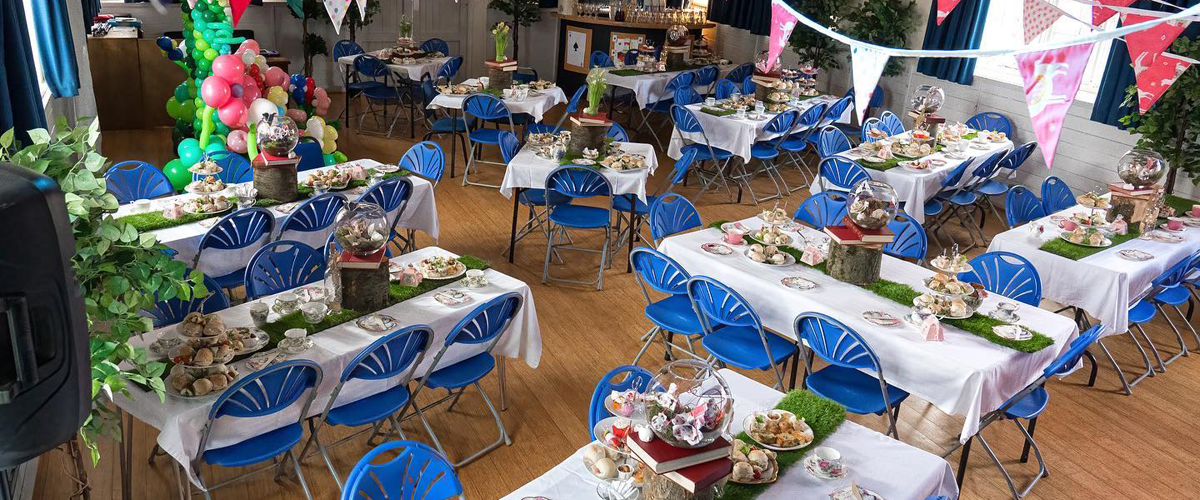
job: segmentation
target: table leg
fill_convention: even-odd
[[[634,222],[637,217],[636,212],[636,197],[632,193],[627,195],[631,208],[630,217],[630,223],[628,228],[629,234],[629,244],[627,260],[627,273],[632,273],[631,257],[635,242],[637,226]]]
[[[451,109],[451,116],[452,120],[451,123],[453,132],[451,136],[451,152],[450,175],[451,179],[455,177],[456,149],[456,142],[459,138],[457,129],[458,109]]]
[[[132,482],[131,478],[132,470],[132,453],[133,429],[133,420],[131,416],[123,410],[119,410],[122,425],[121,448],[119,455],[120,463],[122,500],[132,500]]]
[[[509,250],[509,262],[514,263],[517,224],[520,203],[519,200],[524,188],[516,188],[514,192],[513,201],[513,207]]]
[[[960,491],[962,490],[962,486],[965,478],[965,473],[971,445],[973,440],[973,436],[963,445],[960,458],[960,462],[957,476],[956,477],[957,484]]]
[[[350,82],[349,67],[344,73],[345,107],[346,119],[347,120],[346,127],[348,130],[352,121],[352,111],[350,107],[350,90],[348,86]]]

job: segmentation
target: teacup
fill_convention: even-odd
[[[328,312],[328,306],[321,302],[309,302],[299,306],[305,321],[311,324],[317,324],[324,319]]]
[[[296,311],[299,305],[299,297],[294,293],[290,292],[286,292],[281,294],[276,298],[274,306],[277,312],[283,315],[291,314]]]
[[[1167,225],[1168,229],[1172,231],[1179,231],[1183,229],[1183,222],[1179,219],[1173,218],[1168,220]]]
[[[634,467],[628,464],[622,464],[617,467],[617,476],[619,480],[623,481],[627,481],[631,479],[635,471]]]
[[[512,98],[514,91],[514,89],[502,89],[502,95],[504,99],[508,99]]]
[[[1079,226],[1075,221],[1068,219],[1064,219],[1060,224],[1061,228],[1066,231],[1073,231]]]
[[[152,207],[152,202],[148,199],[138,199],[133,202],[133,207],[139,212],[146,212],[151,211]]]
[[[716,105],[716,99],[712,97],[709,97],[705,99],[705,106],[710,107],[712,107]]]
[[[284,333],[285,339],[279,343],[279,347],[288,353],[295,354],[304,351],[307,347],[307,330],[303,328],[288,329]]]
[[[466,271],[466,276],[465,280],[468,287],[476,288],[486,286],[488,283],[484,275],[484,271],[479,269],[471,269]]]
[[[843,474],[842,468],[843,468],[841,453],[831,447],[819,447],[814,450],[815,464],[819,471],[825,475],[837,477]]]
[[[269,308],[267,304],[262,302],[256,302],[250,306],[250,315],[255,326],[260,328],[267,323],[269,312]]]
[[[997,319],[1008,320],[1015,318],[1015,313],[1020,305],[1012,302],[1001,302],[996,305],[996,309],[994,315]]]
[[[1193,217],[1200,217],[1200,204],[1196,205],[1193,205],[1190,214]]]
[[[747,115],[747,113],[746,109],[738,109],[736,112],[735,117],[738,119],[746,119]]]
[[[731,229],[724,234],[724,240],[728,243],[735,245],[739,245],[743,244],[744,237],[744,233],[735,229]]]

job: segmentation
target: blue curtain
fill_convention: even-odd
[[[707,19],[716,23],[728,25],[735,28],[750,30],[753,35],[766,36],[770,34],[770,23],[772,12],[770,0],[710,0],[708,10]]]
[[[29,33],[23,6],[23,0],[0,0],[0,132],[15,128],[17,139],[28,144],[27,130],[35,128],[44,128],[46,123],[37,80]]]
[[[78,95],[79,86],[78,69],[74,48],[73,35],[66,5],[64,0],[29,0],[33,13],[35,33],[38,38],[40,58],[45,78],[53,97],[70,97]]]
[[[1136,102],[1132,107],[1122,106],[1128,86],[1135,84],[1135,77],[1126,45],[1121,39],[1114,39],[1107,60],[1106,67],[1092,112],[1091,120],[1123,128],[1125,127],[1119,123],[1119,119],[1137,110]],[[1148,0],[1140,0],[1131,6],[1142,9],[1173,12],[1177,10]],[[1200,23],[1192,22],[1181,36],[1194,38],[1200,34]],[[1165,0],[1182,7],[1194,5],[1200,0]],[[1092,57],[1102,57],[1096,54]]]
[[[962,0],[943,22],[941,26],[936,25],[936,1],[932,2],[923,44],[924,49],[948,50],[955,49],[978,49],[981,43],[990,0]],[[921,58],[916,69],[923,74],[965,85],[972,84],[976,58]]]

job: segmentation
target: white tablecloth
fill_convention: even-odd
[[[615,75],[612,71],[623,69],[636,69],[634,68],[611,68],[605,74],[606,82],[614,86],[632,90],[639,107],[644,108],[662,99],[673,98],[673,91],[667,92],[666,87],[670,80],[684,71],[672,71],[625,76]],[[723,76],[736,67],[736,64],[718,66],[719,76]],[[708,86],[694,86],[697,91],[703,93],[708,91]]]
[[[391,306],[379,311],[400,319],[402,326],[421,324],[429,325],[434,332],[429,351],[416,373],[424,373],[455,324],[481,303],[508,292],[518,292],[523,298],[522,308],[508,329],[494,347],[493,353],[499,356],[522,359],[532,368],[538,367],[542,351],[539,325],[530,288],[524,282],[490,269],[485,272],[490,285],[479,289],[464,289],[473,299],[470,303],[454,307],[443,306],[435,300],[431,292]],[[159,431],[157,444],[192,473],[190,463],[198,449],[201,432],[216,396],[197,399],[180,399],[168,395],[165,402],[160,402],[157,395],[135,387],[130,389],[131,397],[117,396],[115,400],[118,406]],[[319,415],[323,410],[345,367],[360,351],[379,338],[380,334],[364,330],[349,322],[313,335],[314,347],[288,358],[317,361],[323,372],[323,379],[308,416]],[[248,419],[224,417],[215,423],[209,445],[209,449],[227,446],[297,421],[302,406],[298,403],[288,409],[267,417]],[[357,400],[395,386],[397,379],[384,381],[351,381],[339,394],[338,403]],[[253,301],[218,313],[229,327],[252,325],[249,308]],[[449,350],[442,360],[443,367],[482,352],[483,345],[458,345]],[[438,247],[429,247],[392,259],[404,263],[414,263],[432,255],[454,255]],[[136,346],[146,345],[164,331],[174,331],[175,326],[166,326],[131,342]],[[250,372],[241,361],[234,364],[244,376]],[[273,296],[258,299],[269,304],[273,303]]]
[[[558,161],[538,157],[534,152],[534,147],[524,147],[507,167],[500,188],[501,194],[511,198],[514,188],[527,188],[544,189],[547,176],[556,168],[560,166]],[[653,174],[657,167],[657,157],[652,145],[641,143],[613,143],[628,153],[645,155],[648,167],[634,172],[621,172],[601,167],[596,168],[612,185],[614,195],[636,194],[643,202],[647,202],[646,187],[648,177]]]
[[[558,104],[568,102],[562,88],[556,86],[555,88],[539,91],[541,95],[529,97],[521,102],[511,98],[502,100],[513,115],[522,113],[531,115],[537,122],[541,122],[546,111]],[[439,93],[431,102],[427,108],[434,109],[439,108],[461,110],[467,95],[457,96]],[[473,84],[473,80],[467,80],[464,84]]]
[[[842,455],[848,477],[836,480],[822,480],[809,475],[799,463],[786,471],[757,498],[765,500],[788,500],[825,498],[832,491],[846,486],[852,481],[877,493],[889,500],[922,500],[934,494],[956,498],[958,491],[953,472],[946,461],[934,455],[847,420],[820,445],[837,449]],[[599,482],[583,465],[582,455],[585,448],[581,449],[541,476],[506,496],[502,500],[518,500],[530,496],[543,496],[557,500],[594,498],[596,486]],[[735,435],[742,431],[742,419],[750,412],[773,408],[784,394],[726,368],[720,372],[728,383],[734,398],[734,413],[730,432]]]
[[[1128,329],[1128,308],[1132,301],[1149,290],[1151,281],[1170,267],[1200,248],[1200,229],[1184,227],[1184,242],[1175,244],[1136,238],[1078,260],[1073,260],[1040,250],[1042,244],[1058,237],[1063,232],[1047,217],[1030,224],[1041,224],[1045,231],[1038,237],[1032,236],[1028,224],[996,235],[989,246],[989,251],[1009,251],[1025,257],[1036,266],[1042,282],[1044,297],[1062,304],[1080,307],[1107,326],[1104,336],[1122,334]],[[1139,249],[1155,256],[1152,260],[1142,262],[1130,261],[1122,258],[1117,254],[1123,249]],[[1089,210],[1078,205],[1055,214],[1064,216]]]
[[[860,316],[867,310],[883,311],[900,318],[911,311],[911,305],[900,304],[856,286],[841,282],[801,264],[782,267],[774,267],[753,262],[742,254],[745,247],[737,247],[732,255],[715,256],[699,248],[704,243],[719,240],[721,232],[711,228],[666,238],[658,248],[677,261],[691,274],[710,276],[737,290],[755,308],[765,327],[795,341],[794,320],[802,312],[817,312],[829,315],[861,334],[879,356],[887,382],[934,404],[947,413],[966,417],[960,438],[963,442],[977,432],[980,418],[1037,379],[1045,367],[1064,350],[1077,334],[1077,327],[1071,319],[1037,308],[1022,305],[1018,311],[1021,323],[1050,337],[1056,344],[1031,354],[1022,353],[948,326],[944,342],[926,342],[917,329],[903,324],[892,327],[880,327],[866,321]],[[935,273],[931,270],[885,255],[880,278],[907,284],[918,290],[924,290],[923,279]],[[783,277],[800,275],[819,284],[819,289],[800,291],[785,287],[779,282]],[[983,313],[991,312],[1002,298],[991,293],[979,310]],[[751,229],[762,227],[762,220],[751,218],[741,222]],[[822,239],[824,234],[805,227],[805,236]]]
[[[439,234],[439,226],[433,186],[430,182],[415,175],[406,177],[413,183],[413,191],[406,208],[397,223],[397,228],[420,230],[436,240]],[[200,242],[211,227],[198,222],[152,231],[161,243],[178,252],[177,259],[191,264],[199,249]],[[246,266],[251,257],[263,245],[255,244],[243,249],[229,250],[207,249],[198,267],[206,274],[212,276],[222,276]],[[283,238],[299,241],[319,250],[323,248],[332,229],[332,224],[327,230],[304,233],[290,230]],[[365,159],[298,173],[298,179],[302,181],[317,170],[357,165],[368,168],[381,164],[375,160]],[[155,210],[162,210],[167,204],[193,197],[190,193],[153,200],[152,205]],[[287,215],[273,208],[268,208],[275,219],[275,225],[270,240],[264,239],[264,244],[275,239],[279,234],[280,227]],[[118,217],[138,213],[133,204],[121,205],[114,216]],[[351,201],[357,198],[365,188],[341,191]],[[388,214],[389,218],[397,216],[394,212]]]
[[[437,58],[426,58],[420,59],[414,64],[400,64],[386,63],[386,65],[394,74],[412,81],[420,82],[423,75],[428,74],[431,79],[436,78],[438,72],[443,64],[451,58],[448,57],[441,57]],[[345,66],[352,66],[354,62],[361,54],[345,56],[336,59],[339,64]],[[378,58],[379,53],[377,51],[369,54]]]
[[[733,115],[717,116],[702,112],[703,104],[694,104],[688,106],[705,130],[707,137],[713,147],[729,151],[747,163],[752,160],[751,149],[755,142],[778,137],[778,134],[764,133],[764,127],[777,115],[769,113],[761,119],[738,119]],[[705,143],[705,134],[697,133],[681,133],[673,128],[669,145],[668,156],[678,159],[682,147],[691,143]],[[825,95],[801,101],[798,108],[802,113],[818,103],[832,104],[837,98]]]
[[[925,158],[946,160],[946,164],[939,167],[932,167],[926,171],[914,171],[899,166],[883,171],[866,168],[866,172],[875,180],[887,183],[895,188],[899,199],[904,205],[905,212],[920,223],[924,223],[924,204],[940,191],[942,181],[964,160],[947,158],[941,151]],[[971,158],[971,165],[967,167],[961,179],[960,184],[968,182],[974,169],[993,154],[999,151],[1011,151],[1014,143],[1007,139],[1001,142],[985,144],[987,149],[969,148],[963,153]],[[859,162],[864,156],[856,148],[839,155]],[[819,181],[811,189],[814,194],[821,191]],[[1006,170],[1002,172],[998,171],[996,175],[1008,175]],[[897,137],[907,137],[907,132]]]

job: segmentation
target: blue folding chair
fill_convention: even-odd
[[[819,230],[827,226],[840,225],[842,220],[847,214],[847,199],[845,194],[831,191],[824,191],[811,196],[803,201],[794,214],[793,218]]]
[[[805,176],[806,183],[789,191],[794,192],[811,184],[815,178],[815,175],[808,165],[803,153],[810,147],[810,139],[818,130],[817,125],[827,109],[827,105],[823,103],[817,103],[801,113],[788,137],[779,143],[779,149],[787,154],[792,165]]]
[[[777,381],[775,388],[781,391],[785,388],[781,366],[798,353],[797,345],[784,337],[765,330],[757,314],[746,300],[734,290],[714,279],[706,276],[696,276],[688,279],[686,288],[689,299],[702,327],[701,344],[710,355],[710,360],[715,359],[725,364],[744,369],[773,371]]]
[[[522,299],[518,293],[510,292],[491,299],[470,312],[454,326],[432,362],[398,418],[403,419],[409,408],[419,414],[451,398],[450,411],[466,389],[473,386],[480,394],[495,420],[500,433],[498,440],[473,454],[453,464],[457,469],[503,444],[511,446],[512,440],[508,435],[501,417],[478,382],[496,368],[497,362],[491,351],[522,307]],[[444,366],[440,363],[449,348],[459,344],[470,346],[484,346],[483,351],[463,360]],[[424,407],[416,403],[416,398],[424,387],[447,390],[448,395]],[[501,408],[505,407],[505,386],[503,358],[500,357],[500,382]],[[440,453],[448,457],[432,428],[426,427]]]
[[[672,99],[674,103],[683,106],[701,103],[705,100],[692,86],[678,88],[675,93]]]
[[[756,93],[757,85],[753,80],[751,76],[747,76],[742,82],[742,94],[748,95]]]
[[[1200,344],[1200,336],[1191,324],[1187,316],[1180,310],[1180,306],[1187,304],[1191,306],[1192,296],[1186,282],[1191,279],[1200,263],[1200,251],[1196,251],[1169,268],[1151,282],[1150,290],[1130,309],[1129,317],[1130,323],[1140,326],[1152,319],[1155,310],[1160,312],[1179,341],[1180,352],[1163,361],[1155,344],[1146,337],[1161,369],[1165,372],[1165,365],[1182,356],[1188,356],[1189,352],[1179,329],[1163,307],[1170,305]]]
[[[1042,297],[1042,284],[1036,267],[1025,258],[1012,252],[992,251],[980,255],[970,260],[971,271],[960,273],[959,279],[964,282],[981,284],[989,292],[1036,307],[1040,304]]]
[[[849,192],[860,182],[872,179],[865,169],[855,161],[841,156],[831,156],[822,158],[819,164],[819,177],[821,189],[834,191]]]
[[[829,106],[821,120],[817,126],[818,129],[824,129],[827,127],[832,127],[840,133],[843,139],[846,139],[845,134],[841,129],[834,125],[841,117],[853,104],[853,95],[848,95],[839,99]],[[848,138],[845,142],[849,143]]]
[[[737,66],[728,73],[724,78],[740,86],[744,80],[752,75],[754,68],[754,64],[747,62],[749,63],[743,63]]]
[[[1023,186],[1014,186],[1007,194],[1005,200],[1006,224],[1011,228],[1046,216],[1041,200],[1027,188]]]
[[[1042,477],[1048,477],[1048,469],[1039,448],[1033,437],[1038,419],[1048,406],[1050,396],[1044,384],[1052,378],[1065,376],[1078,365],[1090,346],[1097,342],[1105,328],[1105,325],[1095,325],[1084,332],[1072,342],[1067,349],[1044,368],[1040,377],[983,419],[979,430],[973,438],[978,439],[986,452],[1004,476],[1012,497],[1017,500],[1025,497]],[[1020,462],[1026,464],[1031,447],[1039,464],[1039,471],[1034,477],[1022,490],[1018,491],[1012,478],[984,437],[982,431],[990,423],[1003,420],[1011,420],[1021,433],[1024,441]],[[965,462],[963,461],[959,471],[960,483],[965,473]],[[1023,419],[1029,421],[1028,429],[1019,422]]]
[[[372,444],[375,437],[381,434],[388,440],[394,432],[401,439],[406,439],[396,416],[409,402],[411,394],[409,387],[417,368],[421,363],[435,334],[428,325],[413,325],[396,330],[377,340],[365,348],[346,365],[321,415],[317,418],[309,420],[310,434],[301,454],[305,455],[310,446],[315,445],[325,462],[339,487],[342,487],[341,478],[328,455],[328,449],[357,436],[368,430],[372,432],[366,443]],[[397,383],[390,388],[359,399],[334,406],[345,385],[352,380],[366,381],[361,383],[379,383],[396,378]],[[319,433],[325,425],[337,427],[358,427],[373,423],[373,426],[353,433],[324,446],[319,439]],[[391,424],[391,429],[385,434],[380,427],[385,421]]]
[[[685,71],[676,75],[669,80],[663,92],[664,96],[669,94],[673,97],[664,97],[648,105],[641,110],[643,120],[638,127],[651,133],[660,149],[666,149],[654,128],[649,122],[652,115],[659,114],[666,115],[672,111],[678,100],[680,106],[685,106],[694,103],[693,96],[681,90],[685,88],[696,94],[691,88],[694,77],[694,73]],[[677,100],[675,96],[679,92],[682,99]]]
[[[227,309],[230,305],[229,301],[221,286],[208,276],[204,276],[203,285],[205,294],[202,298],[194,295],[186,300],[177,296],[166,300],[156,300],[155,305],[145,311],[153,318],[154,327],[158,328],[179,323],[191,312],[200,312],[204,314],[208,314]]]
[[[406,169],[427,180],[432,181],[435,187],[444,174],[445,164],[445,155],[440,145],[431,141],[423,141],[414,145],[407,150],[398,163],[401,168]]]
[[[1041,187],[1042,201],[1046,214],[1053,214],[1060,211],[1074,206],[1078,203],[1076,197],[1071,190],[1063,180],[1055,176],[1049,176],[1044,181]]]
[[[345,196],[339,193],[326,193],[306,200],[286,216],[280,226],[280,230],[277,240],[292,239],[296,238],[285,238],[288,232],[310,233],[327,230],[336,220],[338,214],[347,202]]]
[[[752,200],[756,204],[772,199],[779,198],[792,191],[779,171],[776,160],[780,155],[780,144],[788,138],[788,134],[793,130],[799,117],[799,111],[790,109],[773,117],[763,128],[762,134],[773,138],[755,142],[751,148],[751,159],[758,160],[758,166],[753,172],[749,171],[745,162],[738,162],[737,167],[741,172],[732,176],[739,184],[739,195],[742,187],[749,192]],[[750,181],[764,172],[775,186],[776,195],[758,198],[751,186]]]
[[[298,143],[294,151],[300,160],[297,166],[297,171],[301,172],[320,168],[324,166],[324,159],[320,144],[314,141],[310,140],[308,141],[302,141]]]
[[[684,151],[676,162],[669,178],[669,182],[655,194],[646,196],[648,201],[644,202],[631,195],[625,195],[614,197],[613,208],[618,214],[614,241],[624,241],[628,235],[627,231],[632,229],[635,233],[635,238],[640,241],[647,242],[641,232],[643,223],[650,212],[651,208],[661,197],[672,193],[674,186],[682,184],[686,178],[696,155],[696,149]],[[628,222],[623,229],[622,224]]]
[[[598,68],[596,67],[607,68],[614,67],[615,65],[608,53],[598,50],[591,53],[589,64],[589,68]]]
[[[887,134],[880,119],[875,117],[865,119],[861,131],[862,131],[860,140],[864,143],[872,143],[880,140],[880,138],[874,137],[871,134],[883,132],[883,134]]]
[[[697,359],[702,359],[696,353],[694,346],[694,339],[704,333],[701,324],[687,294],[687,285],[690,275],[674,260],[659,251],[645,247],[638,247],[632,252],[631,259],[640,286],[647,303],[644,313],[654,326],[642,336],[644,344],[631,363],[636,366],[652,343],[657,339],[662,340],[665,349],[664,358],[668,360],[672,359],[672,348],[682,351]],[[688,342],[684,348],[673,343],[673,334],[680,334]],[[650,289],[667,296],[656,301],[651,298]]]
[[[721,78],[716,84],[713,97],[718,100],[722,100],[727,99],[735,93],[741,93],[738,84],[726,78]]]
[[[972,213],[977,208],[981,215],[986,214],[982,203],[985,198],[977,190],[994,176],[999,166],[999,161],[1004,155],[1004,151],[997,151],[974,167],[971,171],[969,177],[950,193],[940,200],[949,208],[931,227],[940,228],[949,220],[950,216],[956,216],[959,222],[971,238],[971,243],[963,251],[987,244],[988,240],[982,230],[984,221],[982,216],[977,224]],[[943,195],[939,193],[935,198]]]
[[[403,440],[384,443],[368,452],[357,464],[351,472],[341,496],[341,500],[442,500],[454,497],[465,500],[462,486],[453,467],[444,456],[423,443]],[[383,463],[375,464],[376,458],[394,451],[398,456]]]
[[[346,90],[346,105],[342,112],[343,115],[347,115],[347,122],[353,100],[360,97],[363,89],[385,85],[381,82],[363,79],[356,68],[356,64],[352,63],[348,65],[338,64],[343,74],[344,86]],[[333,46],[333,57],[335,61],[343,57],[364,54],[364,49],[352,40],[340,40]]]
[[[713,147],[707,133],[698,119],[691,110],[683,106],[676,105],[671,108],[671,112],[674,125],[673,134],[678,133],[681,140],[685,145],[681,148],[681,153],[691,150],[696,150],[695,160],[701,162],[713,162],[712,169],[698,168],[694,169],[701,182],[700,190],[694,196],[693,200],[697,199],[706,191],[715,184],[719,183],[724,187],[732,200],[733,196],[725,176],[725,171],[730,161],[734,156],[732,152],[719,148]],[[683,134],[700,135],[702,142],[692,140]]]
[[[603,377],[594,390],[591,401],[589,414],[588,433],[592,440],[598,439],[593,432],[596,424],[612,414],[605,408],[605,398],[615,391],[621,391],[634,390],[640,393],[647,391],[654,375],[643,367],[627,365],[612,369]]]
[[[198,246],[198,250],[191,264],[192,269],[200,269],[200,263],[206,249],[219,250],[234,250],[247,248],[260,242],[269,240],[274,228],[274,216],[266,209],[259,206],[238,210],[222,218],[209,229],[202,238]],[[221,288],[228,290],[244,284],[245,266],[224,275],[212,277]]]
[[[383,61],[368,54],[362,54],[355,59],[355,67],[358,73],[363,77],[383,84],[368,87],[362,90],[362,95],[368,104],[368,109],[361,115],[358,128],[362,131],[362,123],[368,116],[372,116],[379,127],[388,121],[389,106],[396,105],[392,111],[393,116],[387,129],[386,136],[391,137],[395,125],[401,116],[401,111],[405,106],[405,98],[412,104],[412,94],[409,87],[395,81],[396,77]],[[410,114],[416,106],[410,106]],[[415,114],[409,117],[415,122]],[[377,111],[376,105],[381,106]]]
[[[640,53],[640,49],[628,49],[624,54],[623,63],[628,66],[636,65]]]
[[[420,44],[419,49],[427,53],[439,53],[443,56],[448,56],[450,50],[447,42],[439,38],[429,38]],[[432,54],[432,55],[436,56],[436,54]]]
[[[282,362],[245,376],[228,387],[214,402],[200,436],[197,452],[191,464],[206,498],[210,498],[208,487],[204,485],[202,466],[242,467],[272,460],[271,464],[215,485],[220,486],[271,467],[276,468],[276,478],[280,477],[290,460],[307,499],[312,499],[305,480],[298,456],[292,450],[303,438],[302,422],[306,419],[322,377],[321,367],[311,360],[297,359]],[[224,447],[209,449],[209,443],[214,423],[221,418],[243,419],[268,417],[291,408],[297,401],[303,401],[298,421]],[[187,497],[191,497],[190,484],[184,475],[178,475],[185,484],[180,486],[188,489]]]
[[[607,137],[612,138],[614,142],[630,142],[629,136],[626,130],[618,122],[613,122],[607,133]]]
[[[1017,170],[1026,160],[1036,147],[1036,142],[1030,142],[1017,147],[1004,156],[999,162],[997,172],[1008,171],[1008,178],[1013,178]],[[997,219],[1003,220],[992,203],[991,198],[997,196],[1006,195],[1011,187],[1007,184],[996,180],[988,180],[976,190],[982,196]],[[1009,229],[1013,225],[1009,223]]]
[[[249,182],[253,181],[253,169],[249,160],[239,154],[226,151],[222,152],[213,153],[212,157],[213,161],[221,167],[222,171],[215,176],[227,184],[233,184]],[[199,177],[205,177],[198,174],[193,174],[193,180],[199,180]]]
[[[1008,136],[1012,136],[1012,125],[1010,120],[1002,114],[995,112],[983,112],[973,116],[966,121],[964,125],[977,130],[987,130],[997,132],[1002,132]]]
[[[888,228],[894,235],[894,239],[883,247],[883,253],[902,259],[913,259],[919,264],[926,258],[928,247],[928,239],[924,227],[910,216],[901,210],[896,215],[888,224]]]
[[[468,96],[463,104],[463,110],[465,114],[475,118],[475,126],[469,126],[468,139],[469,149],[467,166],[464,172],[463,185],[472,185],[486,187],[499,188],[499,185],[479,183],[469,181],[469,175],[476,163],[503,164],[492,161],[485,161],[481,159],[476,159],[476,147],[484,145],[499,146],[499,137],[502,130],[498,128],[492,129],[486,128],[485,120],[501,123],[506,121],[510,130],[516,131],[511,112],[502,100],[490,94],[481,93]]]
[[[528,133],[560,133],[563,129],[563,124],[570,115],[577,112],[581,101],[587,89],[586,84],[580,86],[574,93],[568,102],[564,112],[557,122],[552,125],[543,123],[530,123],[526,128]]]
[[[925,218],[929,222],[928,231],[941,247],[945,247],[938,237],[937,231],[941,226],[942,219],[947,219],[954,214],[948,199],[959,191],[959,184],[968,167],[972,164],[972,159],[966,159],[953,169],[940,183],[939,191],[925,203],[923,207]]]
[[[703,95],[709,95],[719,76],[719,70],[718,65],[710,65],[694,70],[693,87],[700,87],[703,89],[699,93]]]
[[[111,166],[104,174],[107,190],[115,196],[119,204],[125,204],[140,199],[151,199],[175,194],[171,182],[161,170],[148,163],[140,161],[124,161]]]
[[[611,183],[594,169],[572,165],[555,168],[546,178],[546,193],[557,193],[570,198],[603,198],[607,201],[599,206],[587,206],[572,204],[552,204],[548,205],[547,227],[547,245],[542,278],[543,285],[551,280],[579,284],[596,284],[598,291],[603,285],[603,272],[609,262],[609,250],[612,240],[612,232],[613,192]],[[560,250],[569,250],[601,254],[598,276],[595,281],[572,280],[553,277],[550,272],[550,257]],[[604,229],[603,247],[599,250],[574,246],[567,229]]]
[[[445,80],[446,84],[451,84],[458,73],[463,62],[463,56],[457,56],[449,59],[440,66],[437,74],[434,79],[435,83]]]
[[[704,225],[694,205],[686,198],[681,195],[673,193],[669,193],[660,197],[650,206],[649,219],[651,238],[657,243],[669,236]]]
[[[889,111],[885,111],[879,116],[884,129],[888,134],[890,136],[900,135],[906,131],[904,126],[899,117]]]
[[[460,146],[465,158],[469,154],[465,135],[468,131],[467,120],[456,113],[452,116],[440,116],[443,112],[440,108],[430,109],[430,105],[437,95],[432,81],[426,78],[422,80],[421,85],[424,119],[428,131],[421,140],[427,141],[434,137],[440,137],[446,135],[451,135],[451,159],[450,164],[451,178],[454,177],[456,161],[456,146]]]
[[[323,280],[326,272],[326,262],[321,253],[306,244],[294,241],[284,240],[270,243],[259,249],[251,258],[247,265],[245,278],[246,300],[253,300],[260,297],[274,294]]]
[[[860,334],[837,320],[824,314],[808,312],[797,316],[794,326],[797,337],[809,346],[813,353],[830,365],[812,372],[813,358],[805,352],[806,373],[805,383],[808,389],[814,393],[838,402],[848,411],[859,415],[874,414],[888,416],[888,429],[885,433],[899,440],[897,425],[900,406],[908,396],[907,392],[887,383],[882,366],[875,352]],[[874,377],[864,371],[875,372]]]
[[[820,130],[816,137],[816,147],[820,158],[824,159],[849,150],[852,146],[849,140],[842,131],[837,128],[830,125],[825,125]]]
[[[515,252],[515,244],[535,230],[541,229],[549,238],[549,232],[546,227],[546,207],[550,204],[568,204],[572,199],[556,192],[548,192],[544,189],[536,188],[524,188],[519,190],[517,202],[528,208],[529,216],[526,222],[518,229],[515,224],[516,214],[514,213],[513,232],[510,236],[510,249],[504,253]],[[521,145],[515,134],[504,130],[500,135],[500,146],[502,157],[506,163],[511,163],[521,149]]]

